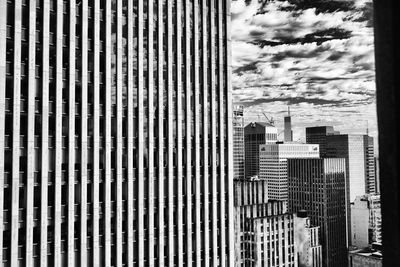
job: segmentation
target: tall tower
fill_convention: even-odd
[[[284,117],[284,142],[292,142],[293,140],[293,135],[291,123],[290,107],[288,105],[288,115]]]
[[[277,138],[278,132],[276,127],[270,123],[260,122],[252,122],[247,125],[244,130],[245,142],[245,178],[248,179],[259,176],[259,151],[260,145],[271,143],[277,143]]]
[[[238,180],[244,179],[245,175],[244,171],[245,165],[245,158],[244,135],[244,109],[242,105],[234,105],[233,108],[233,159],[234,175],[234,179],[240,179]]]
[[[294,213],[304,210],[308,212],[312,226],[321,226],[321,237],[323,252],[323,258],[324,266],[329,267],[347,267],[347,220],[346,190],[346,163],[344,159],[334,158],[324,158],[322,159],[288,159],[288,174],[289,196],[288,206],[289,212]]]
[[[5,266],[197,266],[233,266],[233,204],[232,103],[230,73],[230,0],[189,1],[173,0],[164,1],[146,0],[17,0],[9,1],[1,0],[0,5],[0,258]]]

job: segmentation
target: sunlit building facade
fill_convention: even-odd
[[[135,0],[1,0],[0,5],[0,258],[4,266],[57,266],[141,266],[233,266],[233,201],[232,104],[230,84],[230,1],[204,0]]]

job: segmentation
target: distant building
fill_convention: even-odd
[[[292,130],[291,121],[290,109],[288,106],[288,115],[284,117],[284,142],[292,142],[293,140],[293,134]]]
[[[321,227],[321,242],[323,250],[323,264],[327,267],[342,267],[347,266],[347,219],[346,190],[346,170],[345,159],[334,159],[327,158],[323,159],[288,159],[288,178],[289,198],[288,205],[290,213],[295,213],[301,210],[307,210],[312,225]]]
[[[380,180],[379,161],[379,157],[374,157],[374,165],[375,175],[375,179],[376,193],[379,194],[380,194]]]
[[[233,108],[233,159],[234,175],[234,179],[244,179],[245,175],[244,170],[245,166],[245,159],[244,136],[244,109],[242,105],[234,105]]]
[[[320,148],[320,156],[323,158],[327,157],[326,156],[326,142],[327,136],[332,135],[340,133],[336,131],[335,132],[333,127],[331,126],[318,126],[316,127],[307,127],[306,130],[306,142],[309,144],[319,144]]]
[[[236,253],[235,266],[269,266],[273,267],[284,266],[297,266],[297,252],[294,243],[294,218],[293,214],[288,214],[287,211],[286,203],[281,201],[270,201],[270,202],[254,205],[248,205],[235,207],[235,230],[241,234],[237,236],[237,249]]]
[[[268,182],[268,195],[270,199],[286,201],[288,200],[287,164],[287,159],[292,158],[319,158],[319,145],[288,143],[290,144],[280,143],[278,144],[274,144],[260,145],[259,160],[259,178]]]
[[[360,248],[366,247],[373,243],[378,243],[382,244],[382,240],[381,223],[382,223],[381,210],[380,195],[366,195],[362,196],[358,196],[355,201],[351,205],[351,223],[352,227],[351,236],[351,245]]]
[[[294,217],[294,241],[295,247],[297,251],[298,262],[298,266],[305,267],[322,267],[322,247],[320,243],[320,226],[312,227],[308,216],[306,211],[299,211]]]
[[[365,248],[352,251],[349,252],[348,260],[349,262],[349,267],[381,267],[383,266],[382,261],[383,258],[381,246],[379,245],[372,245],[372,247]]]
[[[263,144],[274,143],[277,141],[277,137],[278,133],[277,128],[273,125],[268,123],[262,122],[252,122],[246,126],[244,130],[245,144],[245,178],[249,179],[253,177],[258,177],[259,173],[259,146]]]
[[[346,158],[346,171],[348,182],[348,190],[349,202],[353,202],[357,196],[360,196],[366,194],[371,194],[376,192],[375,187],[374,152],[373,138],[366,135],[354,135],[343,134],[339,135],[335,135],[327,136],[327,142],[326,153],[328,157],[335,158]]]
[[[235,207],[239,206],[252,205],[267,203],[268,201],[267,181],[259,180],[254,181],[240,180],[235,180],[234,183],[234,205]]]

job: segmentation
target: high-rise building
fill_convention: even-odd
[[[319,144],[320,148],[320,156],[323,158],[327,157],[326,152],[326,139],[328,135],[331,135],[338,134],[338,132],[333,130],[335,129],[331,126],[319,126],[315,127],[307,127],[306,130],[306,142],[309,144]]]
[[[234,179],[245,179],[245,170],[244,172],[245,165],[245,157],[244,134],[244,109],[242,105],[234,105],[233,108],[233,159],[234,175]]]
[[[379,157],[375,156],[374,159],[374,164],[375,176],[375,180],[376,194],[380,194],[380,178],[379,161]]]
[[[277,143],[277,137],[278,133],[277,128],[273,125],[269,123],[261,122],[252,122],[246,126],[244,130],[245,144],[245,178],[250,179],[256,177],[258,178],[259,172],[259,146],[263,144],[273,143]]]
[[[233,178],[232,101],[230,83],[230,1],[194,1],[63,0],[1,0],[0,5],[0,258],[5,266],[71,266],[78,263],[82,266],[233,266]]]
[[[284,142],[292,142],[293,140],[293,133],[292,129],[291,122],[290,108],[288,106],[288,115],[284,117]]]
[[[345,159],[338,159],[325,158],[323,159],[288,159],[288,175],[289,197],[288,205],[290,213],[295,213],[301,210],[307,211],[312,226],[321,226],[321,243],[323,251],[323,265],[327,267],[343,267],[347,266],[347,220],[346,189],[346,166]]]
[[[357,196],[361,196],[365,194],[371,194],[375,193],[375,182],[374,159],[374,153],[373,138],[366,135],[355,135],[342,134],[338,135],[331,135],[326,137],[326,156],[334,158],[346,158],[346,168],[348,183],[349,202],[353,202]]]
[[[268,201],[270,202],[249,205],[235,206],[236,253],[235,266],[297,266],[297,252],[294,243],[294,215],[287,213],[287,207],[285,202],[279,201]]]
[[[310,144],[282,143],[273,144],[260,145],[259,160],[259,178],[267,181],[268,187],[268,196],[270,199],[286,201],[288,200],[288,189],[287,166],[287,160],[290,158],[319,158],[319,146]]]
[[[295,247],[297,251],[298,262],[298,266],[307,267],[322,267],[322,247],[320,243],[320,226],[311,226],[310,220],[308,216],[306,211],[299,211],[294,217],[294,241]]]
[[[381,226],[382,222],[381,211],[380,195],[365,195],[363,196],[358,196],[355,200],[351,205],[351,224],[352,228],[351,235],[351,245],[358,248],[362,248],[367,247],[373,243],[378,243],[382,244],[382,235]]]

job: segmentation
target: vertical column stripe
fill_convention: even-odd
[[[202,80],[203,100],[202,106],[203,110],[203,155],[203,200],[203,223],[204,227],[203,231],[204,239],[204,244],[203,248],[204,252],[204,261],[203,266],[208,267],[210,264],[210,253],[209,220],[209,152],[208,150],[209,146],[209,138],[208,129],[209,125],[208,118],[208,111],[209,107],[208,98],[208,78],[208,48],[209,50],[207,34],[208,29],[207,20],[207,12],[209,8],[207,4],[208,0],[202,0],[202,45],[202,68],[203,74]]]
[[[70,0],[69,3],[69,72],[68,70],[69,78],[69,98],[68,135],[68,206],[68,238],[67,243],[68,249],[67,260],[67,264],[73,267],[75,262],[74,239],[75,207],[74,199],[75,201],[75,63],[76,59],[75,52],[76,46],[75,42],[76,34],[76,24],[75,26],[76,16],[75,11],[76,7],[75,0]]]
[[[7,32],[7,1],[1,1],[0,4],[0,233],[3,233],[4,229],[4,217],[3,213],[4,209],[4,193],[5,171],[4,167],[5,155],[5,103],[6,81],[6,54]],[[0,248],[4,248],[3,234],[0,234]],[[0,254],[0,259],[3,259],[3,249],[1,249]]]
[[[81,31],[81,49],[82,53],[81,74],[81,134],[81,174],[81,192],[80,196],[81,200],[80,219],[80,266],[84,267],[87,266],[87,218],[88,214],[87,209],[87,176],[88,170],[87,166],[88,162],[88,90],[88,34],[86,29],[88,28],[88,0],[83,0],[81,3],[81,22],[82,26]]]
[[[212,168],[212,192],[211,196],[212,212],[211,210],[212,218],[211,220],[212,224],[212,243],[212,266],[217,266],[218,262],[218,241],[217,230],[218,226],[217,224],[218,220],[217,211],[217,166],[216,167],[217,160],[216,156],[217,152],[216,143],[216,125],[218,121],[216,117],[216,95],[215,97],[216,91],[215,65],[216,60],[215,55],[215,22],[215,13],[214,9],[215,5],[214,0],[210,0],[210,6],[209,10],[210,20],[210,35],[209,46],[211,57],[210,78],[211,88],[210,86],[211,94],[211,140],[212,148],[211,146],[212,162],[211,166]]]
[[[33,263],[33,254],[32,256],[33,248],[33,216],[34,172],[35,157],[34,144],[35,134],[34,130],[35,124],[35,89],[40,90],[35,85],[35,78],[36,62],[35,58],[36,54],[36,49],[35,45],[36,41],[36,0],[29,1],[29,22],[28,67],[28,88],[21,88],[24,90],[28,89],[28,97],[27,101],[28,106],[27,127],[27,157],[26,182],[25,186],[26,194],[26,218],[25,225],[26,229],[25,238],[25,262],[26,266],[31,266]]]
[[[138,5],[137,10],[138,11],[137,40],[138,49],[137,60],[138,66],[137,64],[138,84],[138,91],[137,95],[138,101],[138,144],[137,148],[138,158],[138,179],[137,210],[137,221],[138,241],[137,239],[138,247],[138,266],[144,266],[144,195],[144,149],[144,125],[143,121],[144,117],[143,104],[144,99],[143,94],[144,94],[143,81],[143,72],[144,74],[143,65],[144,50],[143,35],[143,15],[143,1],[138,1]]]
[[[186,77],[185,78],[185,84],[186,88],[185,92],[186,96],[186,107],[185,105],[186,113],[186,173],[186,224],[186,264],[191,266],[192,262],[192,146],[191,121],[192,123],[191,111],[192,107],[191,106],[192,85],[191,76],[191,53],[190,49],[191,45],[190,41],[191,31],[190,27],[191,23],[190,11],[191,7],[191,1],[185,1],[185,70]]]
[[[15,25],[14,26],[14,56],[13,61],[14,65],[13,94],[13,132],[12,155],[12,193],[11,216],[11,266],[16,266],[18,263],[18,236],[19,214],[19,186],[20,174],[19,170],[20,168],[19,164],[20,150],[20,110],[21,86],[20,82],[21,76],[21,28],[22,20],[21,8],[22,10],[21,0],[16,0],[14,10]]]
[[[122,121],[123,105],[122,98],[123,96],[122,91],[123,87],[122,72],[122,55],[123,51],[122,36],[122,0],[117,0],[117,34],[116,38],[117,44],[117,60],[116,64],[117,78],[116,98],[117,102],[117,129],[116,156],[116,195],[116,209],[114,213],[116,217],[116,244],[113,245],[116,246],[116,266],[121,267],[122,265],[122,256],[123,252],[122,241],[122,209],[123,211],[122,202],[122,164],[123,160],[122,155],[123,146],[122,133]]]
[[[99,231],[100,225],[99,221],[100,217],[99,213],[100,213],[99,193],[100,175],[99,163],[100,159],[100,91],[100,79],[99,75],[100,65],[100,0],[94,0],[94,36],[92,37],[94,41],[93,64],[93,87],[91,88],[93,96],[93,174],[92,181],[93,195],[92,199],[93,207],[93,226],[92,230],[93,246],[93,266],[99,266],[101,262],[100,259],[100,242]]]
[[[106,1],[105,6],[105,20],[106,24],[105,29],[105,85],[105,129],[101,129],[105,132],[105,168],[104,191],[104,212],[103,216],[104,220],[104,264],[106,267],[111,266],[111,216],[111,208],[112,210],[111,201],[111,174],[112,176],[111,163],[111,123],[112,109],[111,105],[112,95],[112,84],[111,75],[112,65],[111,54],[113,50],[112,43],[112,38],[113,38],[111,30],[112,17],[111,10],[111,1]]]
[[[54,218],[55,222],[61,222],[61,198],[62,162],[62,106],[63,70],[62,66],[63,54],[63,0],[57,0],[57,14],[56,43],[56,131],[56,141],[55,174],[54,181],[55,185]],[[54,266],[61,266],[61,223],[54,223]]]
[[[134,227],[133,223],[134,213],[134,183],[135,175],[133,165],[134,160],[136,159],[134,153],[134,120],[134,95],[133,90],[135,90],[133,73],[134,71],[134,51],[133,45],[134,41],[133,36],[134,19],[133,14],[133,1],[128,1],[128,19],[127,17],[128,25],[128,58],[127,62],[128,66],[128,74],[127,72],[128,82],[127,94],[128,100],[128,112],[127,123],[128,129],[127,136],[128,140],[127,145],[127,169],[128,167],[127,176],[128,187],[127,222],[127,261],[127,265],[131,267],[133,266],[134,255],[134,233],[133,231]]]
[[[154,47],[153,43],[154,41],[154,37],[153,33],[154,29],[153,20],[154,20],[153,11],[153,1],[148,1],[148,28],[148,41],[147,45],[148,51],[148,55],[147,68],[148,66],[147,74],[148,82],[147,80],[148,88],[148,104],[147,102],[148,109],[148,140],[148,185],[147,183],[148,190],[148,235],[148,249],[147,247],[148,255],[148,266],[154,266],[154,103],[154,70],[153,72],[154,64]]]
[[[219,131],[220,161],[220,168],[219,172],[220,182],[220,186],[219,190],[220,196],[220,214],[225,214],[225,201],[226,203],[225,194],[225,183],[226,179],[225,168],[226,161],[225,160],[225,143],[224,122],[225,124],[224,115],[224,93],[225,91],[223,87],[224,83],[224,70],[225,60],[223,56],[223,51],[224,47],[223,45],[224,41],[222,37],[223,29],[223,15],[222,1],[218,1],[218,34],[219,38],[218,43],[218,50],[219,56],[218,60],[219,76],[218,88],[219,96]],[[226,258],[226,237],[225,232],[226,227],[225,223],[225,219],[220,217],[220,237],[219,244],[223,257]],[[230,263],[225,260],[221,260],[221,267],[228,266]]]
[[[164,245],[165,247],[164,238],[164,204],[164,165],[164,119],[164,79],[163,75],[164,71],[164,64],[163,43],[165,31],[164,32],[163,15],[163,1],[159,1],[158,4],[158,48],[157,46],[158,52],[158,135],[158,160],[159,164],[158,169],[158,236],[158,252],[159,266],[164,266]]]
[[[174,110],[173,101],[173,77],[172,70],[173,66],[172,41],[172,31],[173,27],[172,20],[172,9],[173,1],[168,1],[167,8],[167,60],[167,89],[168,97],[167,95],[168,107],[168,209],[168,261],[167,266],[174,266],[174,224],[173,193],[174,195],[173,186],[174,175],[173,162],[173,149],[174,145],[173,134],[173,108]]]
[[[195,262],[196,266],[201,266],[201,222],[200,224],[201,217],[201,213],[200,198],[201,194],[200,187],[201,183],[200,182],[200,122],[199,124],[200,116],[200,109],[199,96],[200,92],[199,75],[199,32],[198,28],[199,20],[199,0],[194,0],[194,11],[194,82],[195,90],[194,88],[195,101],[194,106],[195,104],[195,213],[196,211],[195,220],[196,220],[195,227],[196,227],[195,232],[195,255],[196,257]]]
[[[41,206],[40,227],[40,261],[42,266],[47,266],[48,264],[47,258],[48,240],[48,188],[49,158],[49,80],[49,40],[50,18],[50,4],[48,0],[43,1],[43,25],[42,30],[43,34],[42,43],[42,58],[41,62],[42,66],[42,123],[41,136],[42,134],[41,143]]]
[[[176,176],[177,189],[175,193],[177,197],[177,204],[176,208],[177,210],[176,214],[177,218],[177,238],[176,236],[177,248],[178,266],[183,266],[183,228],[182,224],[183,210],[183,203],[182,180],[183,173],[182,168],[182,26],[181,28],[182,22],[181,18],[182,14],[182,5],[181,0],[176,0],[176,45],[176,84],[177,90],[176,97],[177,131],[176,135],[177,143],[176,147],[177,153],[177,171]]]

